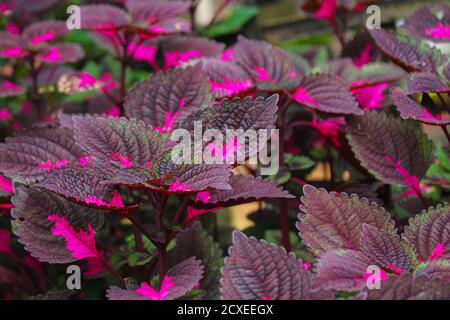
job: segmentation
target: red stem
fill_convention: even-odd
[[[291,243],[290,244],[288,210],[286,200],[281,199],[278,206],[279,208],[279,215],[280,213],[279,221],[282,234],[282,244],[285,249],[289,252],[292,250]],[[278,115],[279,125],[279,150],[280,154],[279,165],[280,169],[284,168],[285,142],[285,136],[284,138],[285,130],[285,116],[289,101],[284,95],[285,98],[280,103],[280,107]]]

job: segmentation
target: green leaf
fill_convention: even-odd
[[[436,179],[441,180],[450,181],[450,153],[448,149],[443,148],[442,144],[438,142],[436,145],[436,153],[438,161],[432,164],[427,172],[427,177]],[[443,188],[450,189],[450,185],[443,185]]]
[[[102,69],[100,65],[93,61],[89,61],[84,67],[83,70],[93,76],[97,78],[101,76],[101,73]]]
[[[305,170],[314,167],[316,163],[310,158],[306,156],[302,155],[285,154],[285,162],[290,170],[294,171],[301,170]]]
[[[229,16],[225,19],[216,23],[209,28],[208,28],[206,32],[208,36],[213,38],[230,34],[235,33],[242,29],[251,19],[258,15],[259,11],[257,7],[253,6],[246,6],[236,5],[232,7],[232,11]]]
[[[132,267],[141,266],[146,264],[150,262],[153,256],[147,253],[137,252],[133,252],[135,253],[131,253],[128,257],[128,264]]]

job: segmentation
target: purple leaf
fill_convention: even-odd
[[[434,106],[427,107],[421,105],[412,98],[405,94],[402,90],[398,88],[394,88],[391,92],[391,98],[393,102],[400,114],[401,118],[406,119],[412,119],[431,125],[443,125],[450,124],[450,120],[446,116],[444,119],[444,113],[439,113]]]
[[[442,259],[438,260],[434,260],[425,264],[424,266],[420,266],[421,268],[415,273],[419,276],[425,275],[432,279],[438,279],[442,281],[447,284],[450,282],[450,262],[446,259]]]
[[[118,28],[125,25],[129,22],[126,12],[118,7],[112,5],[106,4],[101,4],[95,5],[85,5],[80,7],[81,9],[80,15],[81,19],[81,28],[83,29],[100,30],[101,32],[108,33],[108,31],[114,32]]]
[[[75,230],[87,230],[89,224],[96,231],[103,225],[104,215],[95,210],[80,206],[64,199],[53,193],[44,190],[17,184],[15,186],[15,193],[11,200],[15,207],[13,209],[11,214],[13,218],[14,232],[19,238],[19,240],[33,256],[44,262],[55,263],[68,263],[77,260],[66,247],[66,242],[63,237],[53,234],[51,231],[55,224],[47,218],[50,213],[64,218]]]
[[[113,191],[112,186],[102,182],[108,180],[115,172],[112,167],[89,160],[88,164],[83,166],[79,164],[71,164],[67,167],[51,172],[42,179],[44,180],[34,186],[49,190],[78,203],[109,210],[118,209],[123,209],[124,205],[121,197],[119,193]]]
[[[361,252],[345,249],[338,249],[336,250],[330,251],[323,255],[318,262],[317,269],[317,276],[314,282],[314,288],[327,289],[332,289],[342,291],[359,291],[366,286],[366,275],[368,267],[373,264],[371,260]]]
[[[182,64],[194,59],[205,57],[219,57],[224,49],[224,45],[215,41],[191,36],[189,37],[186,36],[182,37],[176,36],[178,37],[170,37],[162,44],[162,48],[164,60],[164,69],[172,68],[182,66]]]
[[[437,42],[450,42],[450,8],[445,4],[435,4],[433,5],[429,5],[418,10],[408,17],[405,21],[402,27],[411,33],[413,36]]]
[[[344,114],[354,114],[358,115],[363,114],[363,110],[359,108],[358,104],[353,96],[347,88],[345,83],[333,76],[322,74],[316,74],[318,75],[307,76],[302,79],[299,85],[292,94],[292,98],[299,103],[304,105],[310,108],[329,113]]]
[[[370,63],[365,65],[360,68],[357,68],[352,65],[345,70],[343,76],[348,82],[351,82],[351,87],[373,85],[381,83],[389,82],[393,82],[401,80],[407,75],[405,71],[398,67],[392,64],[388,63],[377,62],[375,63]]]
[[[429,92],[435,93],[446,92],[450,91],[450,86],[443,82],[437,74],[433,73],[427,73],[423,72],[421,73],[413,73],[409,76],[407,84],[408,84],[408,94],[421,93],[431,93]]]
[[[161,288],[157,289],[153,288],[147,283],[142,283],[140,288],[135,289],[127,288],[126,290],[115,286],[110,287],[107,292],[107,298],[110,300],[173,300],[183,296],[197,285],[202,278],[203,268],[198,260],[192,257],[184,261],[169,270],[164,278]]]
[[[93,116],[74,116],[73,120],[75,135],[75,139],[78,146],[90,155],[97,159],[117,166],[121,168],[140,167],[138,166],[147,167],[152,165],[152,160],[157,156],[161,146],[162,140],[157,133],[146,127],[143,122],[133,119]]]
[[[0,145],[0,171],[9,177],[19,181],[29,181],[41,179],[46,172],[53,169],[62,167],[71,162],[77,162],[83,155],[82,150],[75,145],[71,130],[58,128],[38,128],[36,129],[24,131],[17,135],[6,139],[6,142]]]
[[[184,69],[177,69],[163,73],[157,73],[146,80],[135,85],[129,92],[126,98],[125,106],[125,110],[128,117],[143,120],[146,124],[154,127],[157,131],[164,132],[170,132],[177,123],[190,112],[208,104],[209,100],[208,95],[209,90],[208,85],[207,78],[200,64]]]
[[[31,13],[43,11],[48,9],[54,6],[59,1],[57,0],[45,0],[35,1],[31,2],[27,0],[14,0],[14,5],[13,7],[15,12],[24,12]]]
[[[0,56],[5,57],[22,57],[25,53],[24,49],[27,45],[23,38],[19,36],[11,34],[5,31],[0,31]]]
[[[228,181],[230,174],[230,169],[228,165],[201,164],[197,165],[193,164],[176,164],[170,160],[162,159],[153,163],[152,169],[137,168],[123,169],[110,179],[103,182],[106,183],[128,186],[129,187],[144,188],[172,193],[191,193],[201,191],[209,188],[226,189],[230,188]]]
[[[267,42],[256,40],[251,40],[239,35],[237,44],[235,47],[235,61],[242,67],[261,90],[274,91],[280,88],[292,89],[298,85],[300,73],[295,63],[288,54],[281,49],[275,47]]]
[[[212,93],[214,98],[220,98],[229,97],[246,91],[253,87],[253,84],[251,80],[243,70],[236,64],[216,58],[205,58],[201,60],[202,62],[203,68],[209,77],[209,81]]]
[[[199,259],[204,267],[204,275],[200,283],[200,289],[205,291],[204,299],[216,299],[219,297],[220,277],[220,269],[222,265],[222,252],[218,244],[203,230],[200,222],[196,221],[188,228],[177,235],[175,248],[169,252],[169,257],[170,265],[174,266],[182,261],[194,256],[195,258]]]
[[[391,277],[387,282],[382,284],[381,290],[370,290],[368,293],[368,299],[371,300],[446,300],[450,299],[450,287],[445,285],[440,279],[431,279],[426,276],[415,276],[411,274],[407,274],[400,278]]]
[[[249,96],[243,99],[237,98],[229,99],[225,98],[219,103],[215,103],[211,106],[205,107],[191,114],[178,126],[193,131],[194,129],[194,121],[202,121],[203,130],[216,129],[225,134],[226,129],[242,130],[245,131],[249,129],[259,130],[260,129],[269,129],[274,128],[278,108],[277,104],[279,99],[279,95],[275,94],[267,98],[259,97],[255,99]]]
[[[390,233],[367,224],[362,224],[361,243],[364,254],[371,258],[378,266],[393,273],[402,274],[405,272],[409,271],[415,262],[415,253],[412,247],[407,243],[401,240],[398,234]]]
[[[432,207],[410,219],[409,224],[405,229],[402,238],[415,248],[419,258],[423,261],[439,258],[436,253],[436,248],[441,244],[444,246],[442,252],[439,253],[439,257],[450,258],[450,210],[447,205],[443,206],[440,205],[436,207]]]
[[[13,83],[9,81],[4,81],[0,83],[0,97],[11,97],[23,94],[26,90],[21,86],[17,84]]]
[[[207,203],[227,202],[228,201],[243,199],[247,202],[264,199],[281,198],[294,198],[288,191],[284,190],[273,181],[265,180],[259,177],[235,175],[230,178],[229,182],[231,186],[231,190],[219,190],[213,191],[209,194]]]
[[[302,262],[296,258],[293,253],[287,253],[283,248],[279,248],[262,240],[259,241],[252,237],[248,238],[241,232],[235,231],[233,234],[233,245],[229,250],[229,255],[225,260],[225,266],[222,271],[221,288],[222,299],[229,300],[262,300],[266,299],[277,300],[299,300],[308,299],[310,292],[310,278],[308,272],[301,267]]]
[[[47,42],[51,42],[55,40],[65,36],[69,31],[67,28],[66,23],[62,21],[52,20],[37,22],[32,24],[28,26],[23,30],[22,37],[28,41],[31,45],[36,45]]]
[[[362,249],[361,240],[361,235],[362,225],[365,224],[384,230],[389,233],[394,234],[396,233],[395,225],[389,214],[384,209],[373,202],[371,203],[365,198],[360,198],[353,194],[349,196],[345,193],[328,192],[324,189],[317,189],[309,185],[305,185],[303,189],[304,196],[301,199],[302,203],[298,217],[297,227],[301,238],[314,254],[320,256],[333,249],[344,248],[358,251]]]
[[[190,4],[188,2],[178,1],[171,1],[167,2],[163,1],[129,0],[125,4],[127,9],[131,16],[134,23],[141,22],[145,22],[150,24],[156,22],[176,17],[183,15],[188,12],[190,8]]]
[[[381,29],[368,30],[375,41],[378,47],[394,62],[404,68],[405,70],[410,71],[435,72],[437,68],[447,61],[446,57],[438,48],[431,47],[426,44],[412,38]]]
[[[420,180],[425,174],[429,166],[434,159],[433,150],[433,143],[422,130],[417,122],[409,120],[402,120],[393,116],[385,113],[374,111],[366,111],[364,115],[360,117],[353,117],[348,121],[349,125],[348,129],[347,138],[356,157],[361,163],[361,165],[367,169],[379,179],[386,183],[400,185],[409,186],[413,188],[417,188]]]
[[[84,57],[84,52],[82,48],[79,44],[71,43],[65,43],[61,44],[56,44],[42,48],[39,55],[36,56],[37,59],[50,64],[62,64],[76,62]]]

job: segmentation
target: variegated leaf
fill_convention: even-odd
[[[28,26],[23,30],[22,37],[27,40],[33,45],[36,45],[43,42],[50,42],[65,36],[69,31],[64,21],[48,20],[34,23]]]
[[[450,281],[450,261],[447,259],[441,259],[437,260],[434,260],[430,262],[424,263],[424,265],[419,267],[421,268],[415,271],[418,276],[425,275],[432,279],[438,279],[449,285]]]
[[[151,128],[147,128],[143,122],[133,119],[93,116],[73,116],[73,122],[76,142],[79,147],[89,154],[98,159],[107,163],[115,164],[119,167],[123,168],[151,166],[153,158],[157,156],[162,144],[162,140],[158,133],[151,131]]]
[[[380,180],[390,184],[410,186],[422,178],[425,174],[429,166],[434,159],[433,150],[433,143],[422,130],[419,124],[411,120],[403,120],[382,112],[372,111],[366,111],[364,115],[360,117],[352,117],[348,123],[347,138],[353,151],[363,167],[367,169]]]
[[[431,258],[439,243],[444,246],[442,252],[438,255],[445,258],[450,258],[450,209],[448,205],[432,207],[410,219],[408,227],[406,226],[402,238],[416,249],[419,258],[425,261]],[[434,255],[434,259],[439,258]]]
[[[116,198],[114,198],[113,189],[111,185],[102,182],[111,178],[115,173],[114,167],[106,166],[101,163],[96,163],[91,160],[88,164],[84,166],[77,164],[71,164],[64,168],[53,171],[46,175],[42,181],[35,185],[35,187],[42,188],[56,193],[72,201],[83,204],[106,209],[123,208],[123,202],[121,201],[120,194],[116,193]]]
[[[200,289],[205,291],[204,299],[216,299],[219,297],[220,281],[220,269],[223,265],[222,260],[222,251],[219,246],[205,230],[203,230],[200,222],[196,221],[195,223],[178,235],[177,234],[175,248],[169,252],[169,257],[170,265],[173,266],[188,258],[193,256],[200,260],[205,272],[203,278],[200,282]]]
[[[299,220],[296,225],[299,231],[300,236],[304,242],[315,254],[320,256],[333,249],[344,248],[358,251],[362,249],[361,238],[361,230],[364,223],[377,228],[382,229],[389,233],[396,233],[395,225],[389,214],[384,209],[373,202],[370,203],[366,198],[360,198],[353,194],[350,196],[345,193],[328,192],[324,189],[317,189],[309,185],[305,185],[303,189],[304,196],[301,199],[303,204],[299,207],[301,212],[298,216]]]
[[[216,98],[220,98],[229,97],[246,91],[253,87],[253,83],[246,73],[236,64],[216,58],[205,58],[200,61],[202,61],[202,65],[210,80],[209,81],[213,97]]]
[[[120,8],[116,6],[107,4],[94,4],[90,5],[85,5],[80,7],[81,27],[82,29],[101,30],[106,31],[110,30],[114,30],[122,26],[126,25],[129,21],[126,12]]]
[[[128,11],[132,18],[133,23],[144,22],[150,23],[155,22],[161,21],[183,15],[188,12],[190,8],[190,4],[185,1],[156,1],[152,0],[148,1],[138,0],[128,0],[125,5]]]
[[[369,266],[373,264],[371,260],[361,252],[347,249],[337,249],[328,252],[319,259],[317,266],[317,275],[314,282],[314,288],[327,289],[332,289],[342,291],[359,291],[366,286],[366,274]]]
[[[76,62],[84,57],[84,51],[80,45],[76,43],[64,43],[60,44],[55,44],[44,47],[40,51],[40,52],[36,57],[36,59],[49,64],[62,64]]]
[[[439,279],[431,279],[426,276],[415,276],[411,274],[406,274],[400,278],[392,277],[387,282],[382,285],[380,290],[370,290],[368,293],[368,300],[446,300],[450,299],[450,287],[446,285]]]
[[[411,33],[415,37],[430,40],[436,42],[450,42],[450,37],[448,33],[448,28],[450,24],[450,7],[443,3],[441,4],[431,4],[420,9],[415,12],[406,19],[402,27]]]
[[[303,77],[299,85],[291,95],[294,100],[310,108],[329,113],[338,114],[354,114],[358,115],[363,114],[363,110],[359,108],[358,104],[345,83],[334,76],[323,74],[317,74]]]
[[[218,190],[210,192],[208,203],[218,203],[242,199],[248,201],[277,198],[291,198],[295,197],[274,182],[269,180],[265,180],[259,177],[235,175],[230,177],[229,183],[232,189],[228,190]]]
[[[131,88],[126,98],[125,105],[125,110],[128,117],[144,121],[147,125],[151,125],[157,130],[161,132],[170,132],[177,123],[189,113],[209,103],[208,93],[209,89],[207,77],[203,70],[201,64],[181,69],[176,69],[172,71],[156,73],[147,79]]]
[[[0,171],[4,173],[7,177],[20,181],[28,181],[41,179],[46,171],[66,165],[71,162],[78,162],[79,158],[83,156],[83,151],[75,145],[73,137],[72,131],[64,128],[38,128],[24,131],[13,137],[6,139],[6,142],[0,145]]]
[[[14,232],[19,238],[19,240],[31,254],[33,256],[44,262],[55,263],[68,263],[77,260],[67,248],[65,239],[51,232],[54,223],[48,219],[49,214],[57,215],[65,218],[75,230],[86,229],[90,224],[93,229],[98,230],[103,224],[104,218],[103,214],[95,210],[80,206],[46,190],[15,184],[14,188],[15,192],[11,200],[14,205],[11,215],[13,219]]]
[[[428,45],[413,38],[381,29],[368,30],[375,41],[378,47],[394,62],[409,71],[435,72],[437,68],[447,61],[447,57],[437,48],[428,46]]]
[[[418,72],[410,74],[407,82],[408,86],[408,94],[423,93],[433,93],[450,92],[450,86],[443,81],[437,74],[428,72]]]
[[[200,281],[202,277],[203,268],[199,260],[196,260],[193,256],[172,268],[166,273],[167,280],[170,281],[170,285],[164,289],[163,297],[157,297],[162,300],[172,300],[177,299],[185,295],[190,290],[194,288]],[[154,298],[139,294],[134,286],[124,289],[112,285],[107,292],[107,298],[110,300],[152,300]]]
[[[248,74],[261,90],[274,91],[278,90],[279,88],[292,89],[298,85],[300,74],[294,61],[288,54],[281,49],[273,46],[270,43],[258,40],[251,40],[239,35],[237,44],[234,48],[235,52],[235,60]]]
[[[234,245],[229,249],[229,255],[225,260],[225,266],[222,271],[221,286],[222,299],[243,300],[262,300],[266,299],[279,300],[297,300],[308,299],[310,292],[310,279],[307,271],[301,267],[302,263],[297,259],[293,253],[287,253],[283,248],[279,248],[262,240],[259,241],[252,237],[248,238],[241,232],[235,231],[233,234],[233,241]]]
[[[432,106],[427,107],[420,104],[415,100],[411,97],[405,94],[402,90],[398,88],[394,88],[391,92],[391,98],[394,104],[399,112],[402,119],[411,119],[415,120],[431,125],[445,125],[450,124],[450,119],[444,114],[446,113],[441,113]]]
[[[414,250],[408,243],[401,240],[399,234],[390,233],[364,223],[362,226],[361,236],[362,252],[369,257],[380,267],[393,273],[401,274],[410,270],[414,264],[416,258]]]

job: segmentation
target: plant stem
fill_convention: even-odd
[[[125,286],[125,279],[113,268],[112,267],[109,263],[109,262],[104,259],[102,259],[102,261],[104,265],[111,274],[124,286]]]
[[[165,242],[157,244],[158,252],[158,260],[160,280],[160,285],[167,270],[167,243],[168,243],[167,239],[168,235],[164,228],[164,224],[163,219],[168,197],[165,196],[162,204],[160,210],[156,214],[155,219],[156,227],[158,234],[158,239],[161,232],[165,232]]]
[[[39,120],[43,120],[43,116],[41,108],[41,95],[39,94],[38,79],[38,71],[35,67],[35,60],[33,55],[31,55],[29,59],[30,69],[30,74],[32,82],[32,94],[31,99],[33,102],[35,109],[36,115]]]
[[[190,196],[185,196],[183,200],[172,221],[172,225],[178,224],[180,221],[181,217],[183,213],[186,209],[189,203],[190,198],[188,197]]]
[[[429,206],[429,204],[425,197],[423,195],[421,190],[413,187],[414,188],[412,188],[418,197],[425,207],[426,208],[430,207]]]
[[[155,242],[155,239],[146,229],[133,215],[129,215],[128,217],[127,215],[128,220],[142,232],[147,238],[153,242]]]
[[[223,0],[221,4],[219,6],[214,13],[213,17],[212,18],[208,24],[205,28],[205,30],[206,30],[212,26],[217,20],[220,15],[223,11],[228,5],[230,1],[228,0]]]
[[[198,5],[197,0],[191,0],[191,5],[189,10],[189,14],[191,26],[191,30],[195,35],[196,31],[195,16],[197,5]]]
[[[441,127],[450,145],[450,135],[446,126],[447,125],[442,125]]]
[[[145,249],[142,237],[142,232],[139,227],[137,227],[134,223],[133,225],[133,231],[135,240],[136,250],[139,252],[145,252]],[[137,214],[135,214],[135,218],[140,224],[139,218]]]
[[[279,164],[280,169],[284,169],[285,137],[284,138],[285,130],[285,116],[287,108],[289,101],[285,95],[286,98],[280,102],[280,107],[278,115],[279,141],[279,150],[280,154]],[[279,221],[282,234],[282,243],[284,248],[289,252],[292,250],[289,234],[289,227],[288,210],[286,200],[282,199],[278,203],[279,211]]]

